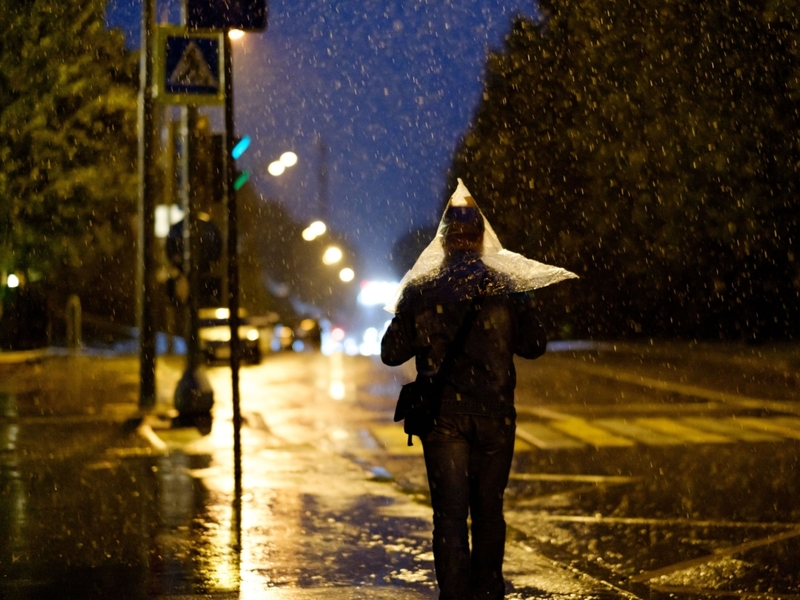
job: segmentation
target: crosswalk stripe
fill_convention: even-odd
[[[417,438],[413,438],[413,446],[408,446],[407,441],[408,437],[401,424],[392,424],[388,425],[375,425],[370,428],[372,435],[383,449],[394,455],[423,455],[423,449],[421,441]],[[518,452],[531,451],[531,445],[527,440],[523,439],[515,438],[515,446],[514,450]]]
[[[597,447],[631,447],[638,443],[653,446],[666,446],[670,445],[743,442],[777,442],[787,438],[800,440],[800,417],[719,417],[641,417],[632,419],[610,418],[587,420],[575,417],[550,420],[545,423],[534,421],[517,421],[515,452],[529,451],[533,447],[545,450],[570,449],[581,449],[589,445]],[[394,455],[423,455],[421,440],[414,438],[414,446],[407,446],[407,437],[400,424],[375,425],[370,428],[373,437],[384,450]]]
[[[597,447],[624,447],[633,446],[634,442],[628,439],[615,435],[604,429],[594,426],[582,419],[575,418],[551,422],[550,426],[578,439],[588,443]]]
[[[593,423],[615,433],[632,439],[643,444],[656,446],[665,445],[684,445],[685,441],[677,437],[660,432],[653,429],[644,427],[628,419],[600,419],[592,421]]]
[[[636,423],[648,428],[677,437],[685,442],[696,443],[729,443],[733,439],[721,435],[704,431],[678,422],[669,418],[637,418]]]
[[[794,417],[776,417],[775,420],[780,423],[784,424],[794,430],[800,430],[800,418]]]
[[[414,438],[412,447],[407,445],[408,435],[404,432],[401,424],[392,424],[390,425],[375,425],[370,428],[373,435],[381,445],[392,454],[409,455],[423,455],[422,443],[418,438]]]
[[[542,424],[534,422],[517,422],[517,437],[541,449],[569,449],[582,448],[586,445],[577,440],[566,436]]]
[[[781,421],[773,418],[739,417],[736,420],[740,422],[746,427],[759,431],[777,434],[790,439],[800,439],[800,430],[795,429]]]
[[[749,442],[771,442],[780,441],[781,437],[775,435],[746,428],[736,419],[731,417],[727,418],[718,419],[707,417],[686,417],[681,420],[690,426],[714,433],[716,433],[742,441]]]

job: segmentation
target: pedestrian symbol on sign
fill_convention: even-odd
[[[223,54],[222,33],[188,32],[185,28],[167,27],[158,28],[158,54],[156,62],[156,74],[157,96],[160,102],[182,104],[220,104],[224,99]]]
[[[213,74],[209,66],[206,61],[200,48],[193,39],[187,45],[177,65],[168,78],[168,83],[172,86],[176,87],[181,86],[187,88],[199,87],[208,88],[215,90],[219,88],[219,81]]]

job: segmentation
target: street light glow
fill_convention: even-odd
[[[349,282],[353,280],[355,276],[353,269],[347,267],[342,269],[339,273],[340,279],[344,282]]]
[[[10,288],[17,288],[19,285],[19,277],[14,274],[9,274],[7,278],[7,287]]]
[[[276,177],[282,175],[286,168],[284,164],[279,161],[274,161],[268,165],[268,169],[267,169],[270,174]]]
[[[237,29],[232,29],[228,32],[228,36],[230,40],[236,40],[240,39],[244,37],[244,31]]]
[[[379,281],[367,281],[362,283],[360,292],[358,296],[358,303],[365,306],[386,305],[395,295],[399,286],[399,282]]]
[[[307,228],[303,230],[302,235],[303,239],[307,241],[311,241],[324,234],[327,230],[327,226],[321,221],[315,221],[310,224]]]
[[[335,246],[329,246],[326,250],[322,258],[323,263],[327,265],[332,265],[338,263],[342,259],[343,255],[342,250]]]
[[[286,167],[291,167],[297,164],[298,160],[298,156],[294,152],[288,151],[282,154],[279,160],[281,164],[282,164]]]

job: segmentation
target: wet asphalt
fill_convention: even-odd
[[[410,374],[384,368],[373,358],[280,353],[241,371],[242,424],[242,494],[235,493],[230,370],[216,365],[206,370],[216,395],[211,419],[176,425],[171,398],[183,368],[181,357],[163,357],[158,364],[158,402],[155,411],[142,415],[137,408],[138,368],[135,357],[51,352],[0,362],[0,598],[437,598],[430,539],[432,527],[420,455],[398,443],[391,417],[396,392]],[[508,540],[505,567],[509,598],[656,598],[749,597],[737,590],[757,590],[757,597],[797,598],[797,477],[798,443],[785,440],[764,445],[714,445],[605,448],[520,449],[507,495]],[[556,359],[543,365],[553,379],[578,380]],[[760,586],[736,585],[762,569]],[[733,484],[708,486],[703,481],[722,477]],[[734,485],[741,474],[748,474],[747,485]],[[753,490],[751,498],[735,497],[742,490]],[[376,432],[395,436],[392,444]]]

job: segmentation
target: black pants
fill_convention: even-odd
[[[437,580],[440,588],[440,600],[461,600],[474,599],[499,600],[503,598],[505,588],[502,573],[506,528],[503,512],[503,494],[508,481],[514,449],[515,423],[512,418],[468,415],[441,415],[434,430],[422,439],[433,508],[433,547]],[[470,552],[467,523],[468,516],[472,516],[472,548]]]

